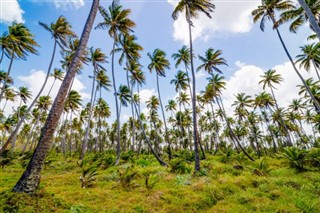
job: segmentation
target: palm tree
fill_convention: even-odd
[[[176,92],[183,90],[183,91],[187,89],[188,87],[189,78],[188,77],[186,73],[182,71],[178,71],[176,75],[174,76],[175,78],[170,81],[170,83],[175,85],[175,88]]]
[[[131,100],[131,95],[130,95],[131,93],[130,89],[125,85],[120,85],[118,90],[117,94],[119,98],[120,103],[120,107],[119,111],[121,115],[121,106],[127,107],[128,106],[128,102],[132,101]]]
[[[168,144],[168,153],[170,157],[171,153],[171,147],[170,142],[168,139],[168,130],[165,115],[162,102],[161,97],[159,82],[159,76],[165,77],[165,69],[169,69],[170,64],[168,60],[166,58],[166,53],[163,51],[159,49],[155,49],[152,55],[149,53],[148,52],[148,56],[151,61],[149,65],[148,66],[149,71],[152,72],[152,70],[155,70],[156,74],[157,85],[158,95],[161,110],[164,124],[165,128],[165,139]]]
[[[202,63],[197,69],[197,71],[203,69],[210,74],[213,74],[213,71],[217,72],[221,74],[222,74],[222,72],[218,67],[218,66],[223,65],[228,65],[225,59],[221,57],[222,51],[220,50],[215,50],[211,48],[210,48],[205,52],[205,56],[204,57],[199,55],[199,58]]]
[[[6,49],[10,52],[6,53],[10,56],[10,61],[6,77],[2,86],[0,96],[0,104],[4,94],[6,86],[7,86],[7,80],[10,75],[10,73],[12,68],[13,60],[17,58],[25,59],[28,54],[29,53],[34,54],[38,54],[38,51],[34,48],[39,46],[37,42],[34,40],[34,36],[24,24],[14,22],[11,27],[10,25],[8,35],[6,32],[5,34],[6,38],[4,42],[6,43]]]
[[[188,24],[189,36],[190,57],[190,61],[192,77],[192,90],[193,88],[192,97],[193,122],[193,134],[195,150],[195,169],[196,171],[200,171],[200,162],[198,150],[197,128],[196,107],[196,81],[194,68],[193,57],[193,43],[191,27],[193,26],[192,20],[190,19],[198,17],[199,12],[200,12],[204,13],[207,17],[211,18],[211,17],[210,13],[214,11],[215,6],[209,1],[211,0],[180,0],[174,10],[172,14],[172,17],[175,21],[178,17],[178,14],[182,12],[186,12],[185,13],[186,20]]]
[[[290,25],[289,30],[292,32],[296,33],[299,28],[305,24],[309,20],[308,16],[305,11],[302,7],[299,7],[286,11],[281,14],[281,18],[279,19],[278,24],[283,24],[281,23],[287,22],[292,20],[292,22]],[[318,18],[317,22],[319,22],[319,17],[318,19],[320,9],[320,5],[319,1],[315,0],[307,0],[306,2],[314,15]],[[310,25],[312,30],[313,30],[312,26]]]
[[[86,151],[87,143],[89,135],[90,129],[90,124],[92,115],[94,99],[94,94],[96,78],[96,75],[99,70],[104,70],[104,69],[101,64],[101,63],[105,63],[107,62],[106,59],[107,57],[99,48],[95,49],[91,48],[90,49],[90,56],[91,54],[90,61],[92,62],[93,68],[93,81],[92,85],[91,96],[89,104],[89,112],[87,125],[85,134],[82,146],[80,159],[82,160],[84,157]]]
[[[265,20],[268,19],[272,21],[273,25],[273,27],[276,31],[279,39],[284,49],[286,54],[290,61],[296,73],[302,82],[305,86],[311,98],[314,103],[317,112],[320,112],[320,105],[318,101],[317,101],[300,73],[296,67],[294,62],[283,40],[279,30],[278,25],[275,18],[275,12],[278,11],[284,11],[296,8],[292,5],[292,2],[288,0],[262,0],[262,5],[258,6],[258,8],[252,11],[253,19],[254,22],[256,22],[260,19],[261,19],[260,24],[260,28],[263,32],[264,30],[265,24]]]
[[[320,43],[316,43],[318,44],[313,44],[301,46],[300,48],[302,52],[303,53],[296,56],[297,60],[296,62],[298,63],[299,61],[300,65],[300,69],[302,66],[305,70],[310,71],[311,66],[311,62],[314,67],[319,81],[320,79],[320,77],[318,69],[320,66]]]
[[[61,47],[60,48],[64,49],[64,46],[66,46],[66,42],[68,38],[75,37],[75,34],[72,32],[70,24],[67,21],[63,16],[60,16],[56,22],[57,23],[51,23],[50,27],[46,24],[39,22],[40,26],[42,26],[45,30],[49,31],[52,36],[54,39],[54,45],[52,54],[50,62],[48,68],[45,80],[44,81],[41,88],[31,104],[30,105],[27,110],[27,113],[20,120],[15,129],[10,136],[6,143],[11,143],[11,141],[14,141],[19,130],[26,117],[26,115],[30,113],[44,89],[50,76],[50,73],[52,65],[54,60],[57,44]]]
[[[265,72],[263,76],[261,81],[259,81],[259,84],[263,83],[263,89],[265,89],[267,85],[270,88],[272,96],[275,102],[276,111],[280,109],[276,99],[275,97],[274,90],[272,90],[277,88],[273,85],[276,84],[280,84],[280,83],[283,79],[280,74],[277,74],[275,70],[274,70],[271,69],[266,72]],[[281,116],[280,119],[281,123],[285,130],[287,137],[288,141],[288,145],[291,146],[292,144],[291,137],[290,139],[289,131],[282,118]]]
[[[172,54],[172,57],[175,61],[176,59],[175,67],[177,68],[182,62],[184,65],[186,74],[188,79],[188,83],[190,95],[192,98],[191,84],[190,86],[189,68],[191,60],[190,50],[187,46],[183,45],[181,49],[178,50],[178,53],[176,53]]]
[[[54,80],[52,84],[48,93],[48,97],[49,96],[51,92],[53,87],[54,87],[56,80],[58,80],[62,81],[64,77],[64,72],[60,69],[55,68],[54,71],[55,72],[49,75],[54,78]]]
[[[320,29],[319,24],[316,19],[314,14],[312,12],[309,7],[305,1],[306,0],[298,0],[299,3],[305,12],[307,17],[308,17],[309,21],[310,24],[312,28],[316,33],[320,41]],[[318,13],[317,15],[319,15]]]
[[[75,77],[77,66],[83,53],[84,53],[96,15],[98,8],[99,4],[99,0],[93,0],[92,6],[87,20],[84,26],[84,29],[80,40],[80,44],[78,48],[71,64],[66,75],[53,104],[50,111],[40,136],[39,142],[27,168],[13,189],[14,192],[20,192],[31,193],[35,191],[38,187],[40,182],[40,173],[42,169],[46,156],[50,148],[52,140],[53,135],[56,128],[62,112],[64,107],[65,100],[73,78]]]
[[[131,12],[131,9],[122,9],[122,5],[119,5],[117,1],[113,1],[109,7],[107,12],[101,5],[99,8],[100,13],[103,18],[103,22],[100,22],[95,28],[102,29],[108,29],[108,33],[111,38],[113,38],[113,45],[111,55],[112,53],[111,66],[113,87],[116,106],[117,128],[117,155],[116,164],[118,164],[120,159],[120,118],[118,101],[117,94],[117,88],[115,79],[114,68],[114,59],[116,47],[117,42],[119,42],[120,35],[127,35],[134,30],[131,28],[135,27],[135,23],[131,20],[128,17]]]

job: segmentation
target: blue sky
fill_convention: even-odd
[[[216,9],[211,20],[201,15],[194,23],[194,43],[195,55],[203,55],[207,48],[222,49],[224,58],[228,61],[229,67],[221,67],[227,80],[228,86],[223,98],[229,107],[234,99],[233,93],[244,92],[252,95],[261,91],[261,87],[258,83],[260,75],[265,71],[275,67],[284,76],[285,80],[276,95],[285,97],[280,104],[285,105],[293,98],[297,96],[296,84],[301,83],[294,75],[275,32],[271,28],[271,24],[267,23],[265,32],[261,32],[258,25],[253,24],[250,13],[260,2],[251,0],[245,1],[236,0],[230,1],[221,1],[214,1]],[[26,61],[15,61],[12,70],[12,75],[15,81],[14,87],[29,86],[33,92],[40,88],[43,76],[47,69],[53,46],[53,41],[48,33],[38,25],[38,20],[48,24],[55,21],[61,15],[65,16],[71,24],[75,32],[80,35],[91,5],[90,1],[77,0],[69,1],[48,0],[44,1],[32,0],[0,0],[1,7],[0,18],[1,34],[7,30],[7,26],[13,21],[24,22],[29,29],[36,35],[36,40],[40,45],[38,56],[29,56]],[[149,74],[147,67],[149,61],[147,53],[159,48],[165,51],[171,63],[171,69],[167,71],[167,78],[160,78],[164,105],[168,99],[175,97],[174,86],[169,83],[178,70],[174,66],[174,62],[170,57],[186,42],[187,36],[185,17],[181,16],[176,22],[170,16],[177,1],[169,0],[128,0],[120,1],[124,8],[129,8],[133,11],[130,17],[136,23],[135,34],[138,38],[138,42],[144,47],[141,62],[147,78],[147,84],[144,88],[141,95],[146,99],[156,92],[155,74]],[[283,25],[280,30],[293,57],[299,54],[299,46],[306,44],[306,37],[311,34],[307,26],[300,29],[297,34],[288,33],[288,25]],[[112,46],[112,42],[105,31],[93,29],[88,46],[100,47],[105,53],[109,54]],[[92,67],[86,67],[78,77],[74,87],[83,95],[86,102],[91,86],[91,81],[88,77],[92,72]],[[117,87],[121,83],[126,85],[125,74],[122,68],[117,67],[116,72]],[[206,82],[206,73],[200,72],[197,79],[198,90],[203,89]],[[104,92],[104,96],[114,112],[114,99],[111,92]],[[54,67],[60,68],[60,54],[57,54]],[[8,66],[8,59],[1,64],[1,69],[6,70]],[[101,5],[106,8],[110,5],[111,1],[101,1]],[[111,79],[110,62],[106,66]],[[102,20],[99,13],[95,25]],[[130,113],[124,110],[123,119]],[[194,63],[198,66],[200,62],[196,59]],[[306,75],[306,71],[301,71]]]

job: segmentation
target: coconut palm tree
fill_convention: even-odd
[[[265,25],[265,20],[267,19],[271,20],[273,24],[273,28],[275,29],[279,39],[284,49],[286,54],[290,61],[294,69],[294,70],[306,88],[311,98],[314,103],[317,112],[320,112],[320,104],[315,98],[310,89],[306,83],[304,79],[296,67],[294,62],[285,44],[278,28],[278,25],[276,20],[276,16],[275,12],[278,11],[285,11],[290,10],[295,8],[290,0],[262,0],[262,5],[258,6],[258,8],[252,11],[253,19],[254,23],[261,19],[260,24],[260,28],[263,32],[264,31]]]
[[[49,75],[51,76],[49,77],[53,77],[54,79],[53,83],[52,84],[48,93],[48,97],[49,96],[56,82],[56,80],[62,81],[64,77],[64,73],[61,69],[55,68],[53,73]]]
[[[189,38],[190,58],[190,62],[192,77],[192,99],[193,121],[193,134],[195,150],[195,170],[200,172],[200,162],[198,150],[197,133],[197,129],[196,106],[196,82],[194,66],[193,59],[193,43],[191,27],[193,27],[192,18],[198,17],[199,12],[204,13],[207,17],[211,18],[211,14],[215,8],[214,4],[212,4],[210,0],[180,0],[172,13],[172,17],[175,21],[178,17],[179,13],[185,12],[186,21],[188,22]]]
[[[296,33],[299,28],[305,24],[309,20],[308,15],[307,15],[305,10],[300,6],[290,10],[286,11],[282,13],[280,18],[277,23],[279,25],[289,21],[293,21],[292,22],[289,27],[289,30],[292,32]],[[320,4],[319,1],[315,0],[308,0],[305,2],[309,5],[308,6],[312,12],[318,20],[317,19],[318,24],[319,22]],[[310,24],[311,29],[313,29],[311,25]]]
[[[262,80],[258,82],[260,83],[258,84],[263,84],[263,89],[265,89],[267,85],[269,87],[273,98],[275,102],[276,111],[280,109],[274,94],[274,89],[276,89],[275,84],[280,84],[280,83],[283,79],[280,74],[277,74],[275,70],[269,69],[271,70],[266,71],[262,77]],[[278,118],[280,119],[281,123],[285,130],[287,137],[288,141],[288,145],[291,146],[292,144],[291,137],[290,139],[289,131],[282,118],[283,117]]]
[[[120,35],[129,35],[129,33],[133,31],[132,28],[135,27],[135,23],[131,20],[128,17],[131,12],[131,9],[122,9],[122,5],[119,5],[118,1],[113,1],[111,5],[109,6],[108,10],[104,9],[101,5],[99,8],[100,13],[103,17],[103,21],[99,23],[96,27],[96,29],[108,29],[108,34],[113,40],[113,45],[111,53],[112,56],[111,63],[112,79],[116,106],[117,128],[117,155],[116,164],[118,164],[120,159],[120,118],[118,101],[117,94],[117,89],[114,70],[114,60],[115,55],[116,45],[120,38]]]
[[[319,69],[320,65],[320,43],[316,43],[318,44],[313,44],[305,45],[300,47],[302,54],[300,54],[296,56],[297,60],[296,63],[300,63],[300,68],[302,68],[302,66],[305,70],[310,71],[311,65],[312,64],[316,72],[319,81],[320,79],[320,77],[318,69]]]
[[[34,39],[35,36],[31,33],[29,29],[23,24],[14,22],[10,27],[9,25],[9,31],[4,36],[6,37],[5,41],[4,41],[6,46],[6,51],[5,51],[8,55],[10,59],[10,61],[8,69],[6,73],[7,74],[1,89],[0,98],[0,104],[3,97],[7,84],[7,80],[10,75],[14,59],[18,58],[22,59],[26,59],[26,57],[29,53],[34,54],[38,54],[38,52],[35,48],[39,46],[37,42]]]
[[[52,54],[45,79],[38,93],[28,108],[27,111],[26,115],[30,113],[33,107],[36,103],[38,99],[41,95],[45,87],[50,76],[50,73],[51,69],[54,59],[57,45],[59,45],[61,49],[65,48],[67,39],[70,38],[75,37],[75,34],[72,32],[70,24],[67,21],[63,16],[60,16],[56,22],[55,23],[51,23],[50,27],[46,24],[39,22],[40,26],[41,26],[51,34],[54,39],[54,45]],[[26,117],[27,116],[23,116],[20,120],[15,129],[10,136],[6,143],[10,144],[12,140],[14,143],[14,141],[19,130]]]
[[[159,76],[166,77],[165,70],[170,68],[170,64],[168,60],[166,58],[166,53],[163,51],[159,49],[155,49],[153,53],[152,54],[148,53],[148,56],[151,61],[149,65],[148,66],[149,71],[152,72],[154,69],[156,73],[157,88],[158,92],[158,96],[164,124],[165,130],[165,139],[168,144],[169,149],[169,153],[171,153],[170,148],[170,143],[168,139],[168,130],[167,126],[166,119],[161,98],[160,88],[159,83]]]
[[[100,48],[94,49],[93,48],[90,48],[90,60],[92,64],[93,68],[93,80],[91,94],[89,105],[89,112],[87,125],[83,142],[82,146],[80,159],[82,160],[84,157],[86,151],[88,138],[89,136],[90,129],[90,125],[93,109],[95,84],[96,80],[96,75],[99,71],[100,70],[105,70],[102,64],[107,62],[106,60],[107,56],[102,52]]]
[[[79,62],[81,57],[85,50],[96,15],[98,8],[99,4],[99,0],[93,0],[91,9],[90,10],[88,18],[84,26],[84,29],[80,39],[80,44],[78,48],[71,64],[66,75],[53,104],[50,111],[42,131],[40,137],[38,144],[34,153],[28,165],[26,170],[16,184],[13,189],[14,192],[20,192],[31,193],[35,191],[38,187],[40,182],[40,173],[42,169],[46,156],[50,148],[54,132],[58,124],[62,111],[64,107],[65,100],[72,81],[76,74],[77,65]]]
[[[307,16],[312,29],[316,32],[317,35],[319,40],[320,40],[320,35],[319,18],[319,10],[317,11],[318,13],[314,14],[309,7],[305,0],[298,0],[299,3],[305,12],[306,14],[306,18]],[[318,10],[319,8],[319,2],[316,1],[318,5]],[[317,21],[316,19],[316,15],[318,19]],[[308,4],[310,2],[307,0]]]
[[[205,52],[205,56],[204,57],[199,55],[199,58],[202,63],[197,69],[197,71],[201,71],[199,70],[203,69],[210,74],[213,74],[214,71],[219,73],[222,74],[222,72],[218,66],[224,65],[228,66],[227,62],[225,59],[221,57],[222,51],[220,50],[215,50],[211,48],[210,48]]]

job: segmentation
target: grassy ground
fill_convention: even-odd
[[[87,185],[94,184],[90,187],[81,188],[80,178],[83,174],[76,157],[65,159],[57,154],[51,153],[48,159],[46,167],[43,172],[39,191],[31,196],[23,194],[13,194],[10,190],[24,171],[24,166],[27,160],[16,159],[10,164],[0,170],[0,211],[9,212],[147,212],[239,212],[320,212],[320,174],[317,168],[307,168],[304,172],[299,172],[289,167],[289,163],[284,159],[276,156],[272,158],[268,157],[256,163],[249,162],[242,156],[236,154],[227,158],[222,155],[208,155],[206,160],[201,160],[202,169],[200,173],[194,174],[192,163],[178,159],[173,160],[168,168],[160,167],[152,156],[142,155],[138,158],[134,156],[125,156],[118,167],[108,165],[114,159],[108,154],[88,157],[88,163],[84,164],[83,168],[93,168],[87,173],[95,174],[95,165],[99,164],[96,176],[92,176],[93,182],[86,175]]]

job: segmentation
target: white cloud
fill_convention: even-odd
[[[235,64],[241,65],[240,69],[235,72],[226,83],[226,89],[222,93],[224,104],[228,113],[232,113],[233,109],[231,106],[235,100],[235,95],[239,93],[243,92],[254,97],[258,93],[263,91],[262,86],[258,82],[262,79],[261,77],[264,73],[266,71],[259,67],[252,65],[246,65],[239,61]],[[275,67],[271,68],[276,70],[279,75],[280,73],[283,79],[280,85],[276,85],[275,95],[280,106],[285,107],[295,98],[299,98],[297,85],[301,85],[302,83],[294,71],[290,62],[285,62],[284,64],[273,66]],[[316,79],[316,75],[314,71],[309,72],[308,74],[305,70],[301,70],[301,74],[303,75],[305,79],[312,77]],[[269,87],[265,90],[270,93]]]
[[[259,3],[258,1],[249,1],[245,2],[241,0],[236,0],[232,1],[226,2],[221,1],[215,2],[216,9],[212,15],[212,19],[210,19],[203,14],[200,14],[198,18],[192,20],[195,27],[194,26],[192,30],[193,36],[193,41],[199,38],[205,41],[210,37],[216,35],[220,35],[224,33],[245,33],[250,31],[253,25],[253,23],[251,15],[251,11],[256,8]],[[173,36],[175,40],[178,40],[184,43],[188,43],[188,27],[187,23],[183,14],[181,13],[178,18],[173,24],[174,28],[174,32]],[[174,8],[178,1],[167,0]]]
[[[151,96],[156,95],[157,95],[157,91],[156,93],[155,89],[142,89],[139,93],[140,100],[141,104],[145,104],[145,102],[149,100]]]
[[[65,1],[58,0],[54,0],[54,3],[57,9],[61,9],[65,10],[72,9],[78,9],[84,6],[85,5],[84,0],[63,0]]]
[[[23,17],[21,16],[25,13],[24,12],[21,8],[17,0],[0,0],[0,22],[10,23],[14,21],[18,22],[19,23],[24,23]]]
[[[208,75],[207,74],[205,71],[201,70],[197,72],[196,72],[195,76],[197,80],[198,79],[201,78]]]
[[[30,75],[26,76],[18,76],[17,79],[22,82],[23,86],[26,86],[32,93],[32,98],[27,104],[29,105],[33,99],[37,94],[41,88],[46,76],[45,72],[41,70],[31,70]],[[86,88],[78,78],[75,78],[72,88],[72,89],[77,91],[79,92],[81,96],[83,101],[82,104],[85,105],[87,100],[90,98],[90,94],[83,92]],[[8,115],[11,113],[13,108],[17,108],[20,102],[18,98],[17,97],[17,101],[13,103],[12,102],[8,102],[6,107],[5,110],[5,114]],[[61,85],[61,81],[56,81],[56,82],[50,94],[51,95],[53,101],[56,96]],[[47,85],[41,95],[47,95],[54,81],[52,77],[51,76],[48,80]],[[17,88],[14,89],[17,91]]]

